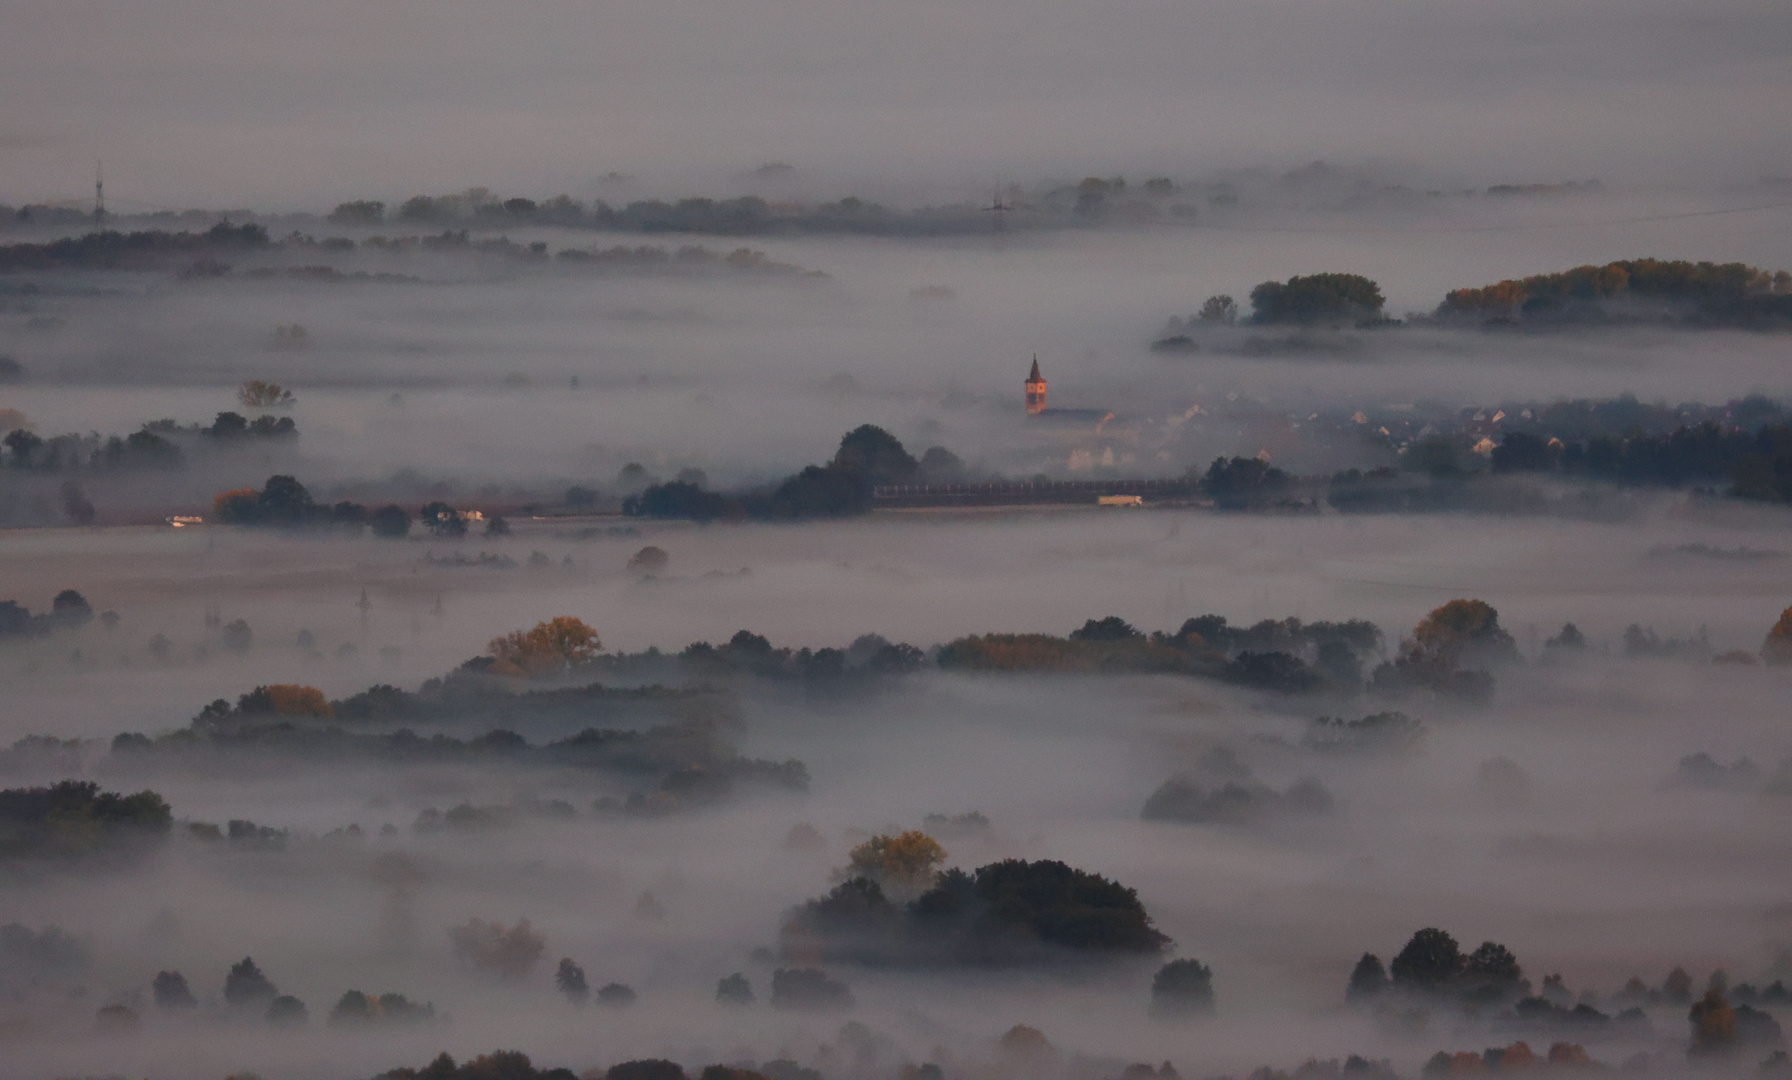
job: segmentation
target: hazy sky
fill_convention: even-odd
[[[1792,171],[1792,139],[1782,115],[1792,84],[1792,7],[1776,0],[1592,0],[1583,3],[1380,0],[1114,0],[984,0],[841,4],[804,0],[537,0],[525,5],[438,0],[281,4],[183,0],[9,0],[0,7],[0,200],[83,198],[103,157],[116,207],[233,205],[313,207],[358,194],[387,197],[480,184],[518,192],[582,191],[614,169],[657,189],[716,188],[765,161],[788,160],[821,189],[862,186],[867,177],[925,185],[929,196],[1004,180],[1332,160],[1400,162],[1434,178],[1479,183],[1544,179],[1745,180]]]

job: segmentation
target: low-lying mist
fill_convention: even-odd
[[[1035,1027],[1067,1055],[1041,1070],[1114,1076],[1127,1061],[1171,1062],[1186,1077],[1359,1054],[1410,1075],[1437,1051],[1567,1039],[1613,1065],[1643,1051],[1668,1076],[1686,1059],[1685,1006],[1644,1003],[1647,1023],[1553,1029],[1439,1007],[1345,1008],[1345,984],[1365,951],[1388,961],[1423,926],[1511,948],[1534,987],[1552,974],[1611,1017],[1632,974],[1655,988],[1675,966],[1761,987],[1785,976],[1780,763],[1791,751],[1777,718],[1783,668],[1704,663],[1697,657],[1757,647],[1778,614],[1777,510],[1689,516],[1667,500],[1614,524],[1477,517],[1253,517],[1129,510],[901,516],[795,527],[641,525],[634,534],[574,539],[578,526],[520,522],[515,536],[459,545],[518,557],[511,571],[429,562],[454,543],[321,540],[212,529],[11,532],[4,553],[34,611],[65,585],[117,617],[3,645],[10,698],[3,735],[93,739],[90,744],[10,753],[8,787],[90,777],[106,790],[159,792],[176,820],[167,842],[136,855],[16,862],[0,892],[0,920],[73,935],[73,952],[40,945],[7,987],[9,1058],[30,1075],[113,1072],[355,1076],[508,1046],[577,1070],[645,1056],[701,1064],[788,1059],[832,1077],[934,1061],[955,1077],[1001,1067],[997,1038],[1017,1023]],[[656,776],[472,754],[386,760],[238,750],[139,757],[112,736],[184,728],[206,702],[277,683],[309,684],[340,700],[383,681],[411,689],[482,652],[491,637],[560,614],[590,622],[612,654],[760,632],[781,646],[842,647],[866,631],[927,647],[970,632],[1064,632],[1107,614],[1171,632],[1189,615],[1373,621],[1390,656],[1427,610],[1469,595],[1492,602],[1522,655],[1480,708],[1444,698],[1254,692],[1191,676],[923,672],[831,693],[752,678],[723,680],[719,736],[746,758],[802,761],[807,789],[738,785],[721,801],[624,804]],[[855,844],[914,828],[931,832],[963,871],[1008,859],[1057,860],[1131,887],[1174,951],[1210,967],[1217,1016],[1173,1021],[1151,1017],[1153,959],[962,969],[823,963],[854,1002],[844,1013],[773,1007],[773,969],[801,966],[779,934],[790,909],[833,888]],[[1308,812],[1248,809],[1208,819],[1144,818],[1148,798],[1176,777],[1203,789],[1282,792],[1313,782],[1327,798]],[[225,973],[245,957],[310,1011],[303,1029],[280,1029],[224,1005]],[[473,918],[541,936],[540,954],[513,979],[486,970],[448,934]],[[568,736],[579,722],[513,708],[494,722],[330,721],[467,738],[504,726],[534,747]],[[430,1022],[327,1023],[349,989],[433,1006]],[[560,956],[580,966],[592,990],[619,982],[636,994],[633,1005],[573,1004],[553,984]],[[697,715],[671,704],[625,715],[594,702],[589,724],[643,731]],[[187,1012],[156,1007],[149,983],[161,970],[182,972],[199,1004]],[[1412,718],[1396,739],[1337,724],[1389,708]],[[141,1016],[137,1029],[94,1036],[95,1010],[119,1003]],[[756,996],[746,1009],[717,1004],[717,981],[740,972]],[[651,577],[625,565],[649,542],[671,556]],[[1573,655],[1542,646],[1571,620],[1588,642]],[[239,617],[253,632],[240,653],[222,642]],[[1660,647],[1702,636],[1702,650]]]

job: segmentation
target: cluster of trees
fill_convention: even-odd
[[[1441,317],[1469,318],[1485,322],[1579,322],[1631,318],[1674,318],[1705,325],[1762,325],[1792,320],[1792,273],[1768,271],[1743,264],[1638,259],[1578,267],[1568,271],[1503,281],[1480,288],[1454,290],[1448,293],[1436,313]]]
[[[836,201],[813,204],[782,202],[775,205],[755,195],[721,200],[693,196],[675,201],[639,200],[615,208],[598,199],[588,204],[562,194],[543,201],[519,197],[501,198],[481,188],[455,195],[410,197],[389,211],[382,201],[360,200],[339,204],[329,217],[336,224],[374,227],[386,221],[500,227],[544,224],[641,233],[699,233],[732,236],[798,234],[930,235],[987,231],[992,227],[987,215],[974,206],[929,207],[904,212],[849,196]]]
[[[892,434],[869,423],[844,434],[833,458],[825,465],[810,465],[771,488],[729,495],[703,491],[698,484],[682,480],[653,485],[624,501],[624,513],[633,516],[700,520],[745,519],[794,520],[850,516],[870,511],[874,487],[920,483],[961,470],[962,462],[942,448],[933,448],[923,458],[934,463],[927,471]]]
[[[490,973],[509,981],[518,981],[529,976],[546,948],[546,938],[525,919],[521,919],[513,926],[507,928],[502,923],[473,918],[466,923],[449,929],[447,933],[457,958],[476,970]]]
[[[1551,1044],[1545,1054],[1539,1055],[1522,1039],[1503,1047],[1488,1048],[1483,1053],[1439,1051],[1421,1067],[1421,1080],[1440,1080],[1473,1074],[1516,1074],[1533,1075],[1546,1069],[1573,1075],[1582,1075],[1604,1071],[1609,1067],[1592,1059],[1582,1045],[1561,1040]]]
[[[1183,958],[1167,962],[1155,973],[1151,989],[1151,1014],[1164,1019],[1180,1019],[1211,1015],[1216,1011],[1211,968],[1192,958]]]
[[[884,839],[878,850],[861,849],[851,874],[825,897],[807,902],[788,913],[780,934],[785,954],[869,963],[924,964],[1025,964],[1071,956],[1160,952],[1170,941],[1155,929],[1134,889],[1056,861],[1008,860],[979,867],[970,873],[955,869],[932,874],[928,886],[907,903],[893,898],[882,882],[889,882],[893,890],[914,891],[914,877],[943,860],[944,854],[924,833]]]
[[[1424,735],[1424,724],[1400,711],[1383,711],[1352,720],[1323,716],[1315,719],[1301,743],[1305,746],[1325,752],[1343,753],[1383,752],[1408,749],[1418,744]]]
[[[1497,609],[1481,600],[1455,599],[1428,613],[1416,626],[1412,635],[1402,642],[1398,657],[1377,667],[1369,684],[1374,691],[1398,696],[1414,689],[1427,689],[1442,696],[1483,703],[1492,697],[1494,685],[1492,670],[1521,661],[1514,639],[1499,625]]]
[[[1200,489],[1212,499],[1218,508],[1226,510],[1259,509],[1284,502],[1293,485],[1293,479],[1282,470],[1268,465],[1266,461],[1255,458],[1234,457],[1229,459],[1222,457],[1214,460],[1201,478]]]
[[[411,529],[413,519],[403,507],[393,504],[372,511],[358,503],[342,501],[332,505],[317,503],[303,484],[290,475],[278,474],[269,477],[260,491],[248,487],[220,493],[213,500],[213,518],[220,523],[293,529],[323,527],[339,527],[358,531],[368,527],[377,535],[392,538],[405,537]]]
[[[1253,309],[1252,322],[1265,325],[1353,325],[1372,324],[1382,321],[1385,302],[1377,283],[1363,276],[1345,273],[1322,273],[1291,277],[1286,282],[1266,281],[1256,286],[1249,295]],[[1218,313],[1224,322],[1224,307],[1221,303]]]
[[[164,267],[173,259],[183,257],[214,258],[219,253],[267,248],[271,241],[265,227],[253,223],[235,226],[224,220],[202,233],[153,230],[124,233],[108,230],[36,244],[29,243],[0,246],[0,272],[37,271],[65,269],[155,269]]]
[[[1732,991],[1724,972],[1714,972],[1703,996],[1694,1001],[1691,977],[1681,968],[1670,973],[1660,988],[1652,989],[1634,976],[1609,1004],[1619,1009],[1615,1016],[1598,1009],[1593,994],[1572,995],[1560,975],[1549,975],[1535,992],[1514,954],[1504,946],[1490,941],[1465,954],[1451,935],[1434,927],[1417,931],[1386,968],[1375,954],[1364,954],[1353,971],[1346,992],[1347,1001],[1363,1006],[1392,997],[1456,1002],[1466,1009],[1510,1008],[1503,1018],[1508,1025],[1541,1034],[1596,1036],[1626,1029],[1645,1036],[1651,1028],[1643,1005],[1690,1006],[1688,1017],[1693,1029],[1688,1056],[1722,1056],[1752,1048],[1782,1046],[1782,1031],[1772,1016],[1754,1007],[1754,1002],[1792,1003],[1792,993],[1778,982],[1764,994],[1744,985]],[[1535,1063],[1528,1046],[1520,1042],[1482,1063],[1500,1072]],[[1425,1076],[1455,1075],[1450,1054],[1439,1054],[1427,1067]],[[1576,1044],[1557,1043],[1548,1060],[1562,1064],[1565,1046],[1585,1057]]]
[[[1583,442],[1568,442],[1523,432],[1508,432],[1490,453],[1490,467],[1494,473],[1528,473],[1557,472],[1628,484],[1670,486],[1732,484],[1734,493],[1744,498],[1776,502],[1792,502],[1792,425],[1769,425],[1750,431],[1709,420],[1661,434],[1635,434],[1625,437],[1596,436]]]
[[[579,1080],[579,1074],[568,1068],[537,1069],[527,1055],[520,1052],[501,1050],[479,1055],[459,1064],[445,1051],[421,1068],[400,1067],[380,1074],[375,1080]],[[678,1079],[682,1080],[682,1069]]]
[[[742,629],[719,647],[697,641],[678,654],[679,665],[688,675],[715,677],[742,674],[763,678],[825,684],[852,678],[862,679],[907,674],[921,670],[926,662],[925,652],[910,644],[889,642],[878,635],[863,635],[845,649],[826,647],[820,649],[776,647],[765,637]]]
[[[537,1069],[526,1054],[515,1051],[494,1051],[458,1064],[445,1051],[423,1068],[399,1068],[381,1074],[373,1080],[581,1080],[689,1080],[682,1065],[666,1059],[642,1059],[625,1061],[603,1069],[589,1069],[578,1075],[568,1068]],[[821,1074],[786,1058],[760,1064],[757,1069],[740,1065],[709,1065],[702,1069],[695,1080],[821,1080]],[[939,1080],[939,1066],[924,1065],[918,1072],[918,1080]]]
[[[183,462],[181,447],[148,427],[123,437],[69,434],[45,438],[26,428],[15,428],[0,439],[0,447],[5,447],[4,468],[25,472],[52,473],[84,470],[99,474],[125,472],[142,469],[177,469]]]
[[[532,678],[568,674],[590,665],[602,650],[601,640],[596,630],[576,617],[560,616],[539,623],[529,630],[519,630],[493,639],[486,649],[494,661],[484,669],[493,675],[512,675]]]
[[[1352,686],[1361,684],[1363,661],[1379,652],[1380,633],[1367,622],[1301,624],[1299,619],[1269,620],[1247,629],[1231,627],[1223,616],[1210,615],[1187,619],[1177,632],[1144,634],[1116,616],[1090,621],[1064,638],[1041,634],[989,634],[964,637],[940,647],[938,665],[946,669],[1023,671],[1180,673],[1208,677],[1251,688],[1296,693],[1315,691],[1329,685]]]
[[[71,974],[85,969],[90,961],[88,946],[81,940],[56,926],[47,926],[36,932],[21,924],[15,922],[0,926],[0,987],[10,991],[21,989],[20,983],[28,983],[46,976]]]
[[[1249,825],[1274,816],[1307,817],[1328,814],[1335,806],[1333,795],[1315,778],[1302,779],[1281,793],[1247,775],[1209,787],[1203,786],[1194,777],[1179,775],[1168,780],[1148,797],[1141,812],[1142,820],[1197,824]]]
[[[173,827],[170,805],[156,792],[147,790],[131,795],[102,791],[95,782],[65,780],[52,786],[0,790],[0,859],[80,856],[111,851],[127,852],[163,839]]]
[[[1394,991],[1431,996],[1451,996],[1484,1003],[1495,1003],[1529,996],[1530,984],[1523,979],[1523,971],[1514,954],[1504,946],[1488,940],[1466,955],[1452,936],[1438,928],[1426,928],[1415,933],[1385,969],[1376,955],[1365,953],[1352,972],[1346,994],[1347,1001],[1364,1002]]]
[[[252,440],[288,440],[298,435],[292,418],[262,415],[253,420],[229,411],[219,413],[210,426],[195,424],[182,428],[172,420],[152,421],[127,436],[70,433],[45,437],[25,427],[16,427],[0,438],[0,467],[12,474],[63,474],[88,473],[99,476],[146,470],[180,469],[186,462],[186,451],[197,448],[203,451],[224,450]],[[82,510],[69,508],[86,500],[73,478],[63,487],[64,506],[76,524],[91,524],[93,513],[90,503]]]
[[[771,260],[764,252],[744,247],[724,253],[700,246],[688,245],[671,252],[663,247],[568,248],[560,250],[555,257],[561,263],[596,269],[624,269],[636,272],[666,272],[683,273],[715,271],[784,277],[826,278],[822,271],[809,271],[800,266]]]
[[[72,589],[64,589],[54,597],[50,612],[33,615],[28,608],[13,600],[0,601],[0,638],[40,636],[49,634],[56,630],[77,628],[91,622],[95,616],[90,604],[82,594]],[[108,611],[105,617],[109,625],[117,620],[116,614]]]
[[[731,795],[738,783],[788,790],[806,790],[810,779],[805,765],[794,759],[781,762],[740,757],[707,722],[681,722],[637,730],[588,728],[564,739],[534,745],[508,728],[465,739],[438,734],[426,738],[406,727],[387,734],[356,734],[334,724],[304,722],[301,717],[275,715],[257,721],[229,712],[229,718],[206,714],[186,728],[152,737],[132,732],[119,733],[110,743],[118,764],[148,766],[158,760],[205,754],[264,754],[277,756],[286,766],[359,760],[397,765],[465,761],[501,761],[512,765],[600,770],[652,785],[621,803],[607,797],[598,801],[596,810],[644,814],[666,813],[716,802]]]
[[[560,959],[555,975],[557,989],[575,1005],[582,1006],[592,997],[584,969],[569,957]],[[612,1008],[626,1008],[636,1001],[637,995],[631,987],[618,982],[611,982],[600,988],[595,995],[598,1004]]]
[[[249,956],[229,968],[221,994],[228,1013],[239,1015],[260,1015],[270,1026],[288,1028],[305,1026],[310,1014],[304,1003],[293,995],[284,995]],[[341,1028],[406,1025],[432,1022],[435,1016],[432,1003],[413,1003],[402,994],[393,993],[371,995],[351,989],[343,994],[329,1014],[329,1025]],[[158,1010],[174,1013],[196,1010],[200,1004],[184,975],[178,971],[160,971],[152,982],[153,999]],[[132,1025],[137,1019],[133,1012],[128,1019]]]

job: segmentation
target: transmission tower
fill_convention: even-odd
[[[96,161],[95,197],[93,213],[94,223],[96,230],[102,226],[106,213],[104,205],[103,188],[103,163]]]

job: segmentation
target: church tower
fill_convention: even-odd
[[[1037,415],[1047,408],[1047,383],[1041,374],[1035,352],[1030,373],[1025,383],[1025,398],[1026,408],[1029,415]]]

